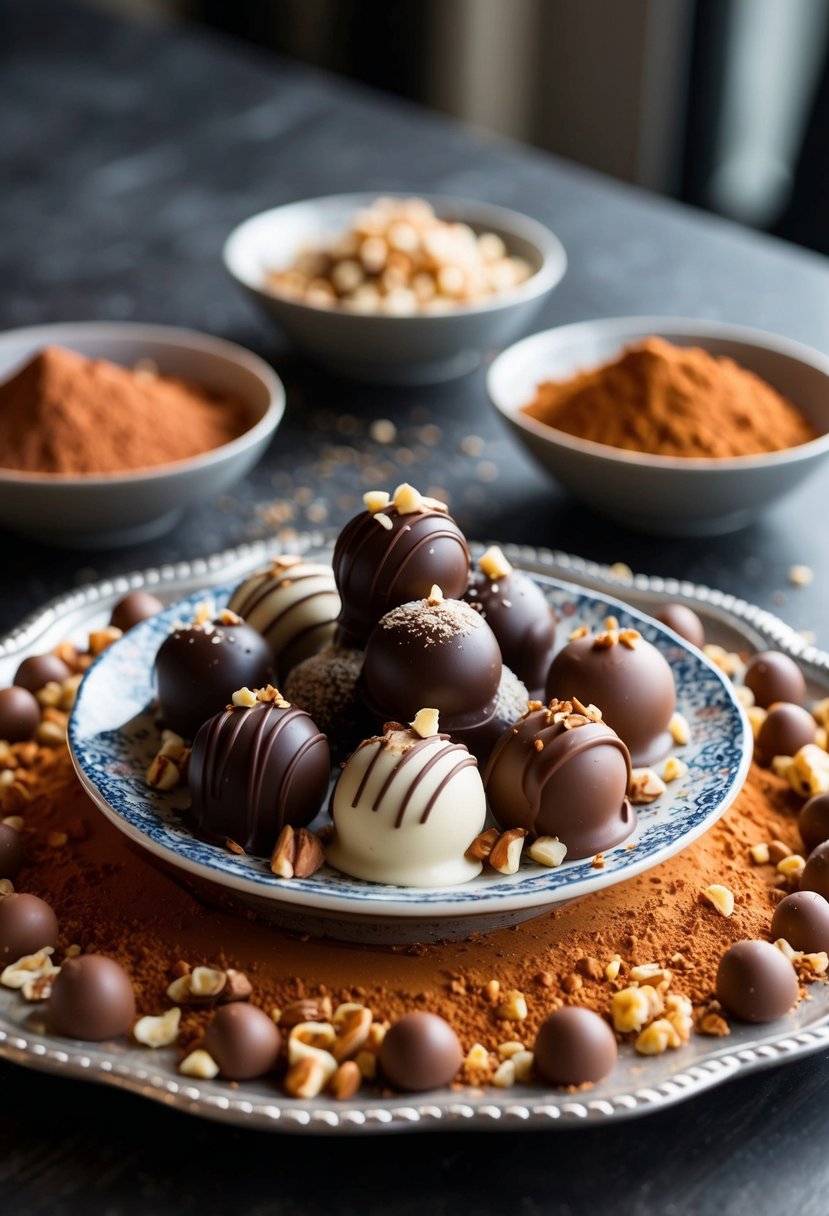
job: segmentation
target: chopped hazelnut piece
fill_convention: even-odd
[[[178,1036],[181,1014],[181,1010],[177,1007],[173,1007],[160,1016],[145,1016],[139,1019],[133,1029],[133,1035],[137,1042],[143,1045],[154,1049],[170,1046],[175,1042]]]
[[[529,846],[528,853],[531,858],[540,864],[550,867],[556,867],[563,862],[567,852],[567,846],[556,837],[550,836],[540,836]]]
[[[389,505],[390,499],[389,492],[376,490],[366,492],[363,496],[363,502],[367,510],[373,515],[383,511]]]
[[[427,598],[428,603],[433,606],[436,606],[444,603],[444,596],[442,590],[437,584],[433,584],[428,597]]]
[[[651,1023],[640,1032],[634,1044],[636,1052],[643,1055],[660,1055],[670,1048],[675,1049],[681,1047],[682,1041],[674,1025],[666,1018],[661,1018]]]
[[[297,853],[296,833],[291,825],[285,825],[277,838],[270,860],[270,868],[272,873],[281,878],[292,878],[294,874],[294,863]]]
[[[616,980],[620,972],[622,961],[620,956],[616,955],[605,967],[604,972],[606,978],[610,981]]]
[[[506,993],[504,1000],[497,1005],[495,1012],[497,1018],[513,1021],[524,1021],[528,1015],[528,1009],[526,999],[523,993],[518,990],[512,990]]]
[[[499,829],[495,828],[491,828],[484,831],[475,838],[465,852],[465,856],[471,860],[478,860],[482,861],[486,860],[489,856],[495,843],[498,839],[500,835]]]
[[[206,1080],[214,1079],[219,1073],[218,1063],[203,1049],[196,1049],[184,1058],[179,1065],[179,1072],[186,1076]]]
[[[404,515],[417,513],[423,511],[423,501],[420,492],[414,487],[407,483],[403,483],[395,489],[393,503],[399,515]]]
[[[722,884],[711,884],[701,892],[701,896],[724,917],[728,918],[733,914],[735,905],[733,892]]]
[[[393,530],[393,523],[390,517],[382,511],[378,511],[373,514],[373,518],[386,530]]]
[[[512,566],[498,546],[490,546],[481,556],[478,563],[480,570],[489,578],[495,581],[506,577],[512,572]]]
[[[769,845],[764,842],[758,842],[750,847],[749,853],[753,863],[759,865],[768,864],[770,861],[770,852]]]
[[[524,841],[527,834],[526,828],[515,828],[502,833],[495,842],[487,859],[489,865],[501,874],[510,875],[518,871],[520,864]]]
[[[629,795],[631,802],[635,805],[648,805],[666,793],[666,786],[664,782],[654,770],[645,768],[633,770]]]
[[[794,791],[804,797],[811,797],[815,795],[829,792],[829,754],[813,743],[801,747],[792,759],[792,763],[785,773]]]
[[[423,708],[417,712],[415,718],[410,724],[411,728],[422,738],[427,738],[435,736],[439,733],[439,714],[437,708]]]
[[[674,756],[669,756],[663,765],[662,778],[664,781],[669,783],[684,778],[688,773],[688,766],[680,759]]]
[[[649,998],[645,987],[627,987],[613,994],[611,1001],[611,1013],[614,1029],[619,1033],[638,1032],[652,1018],[652,1003]]]
[[[511,1059],[504,1059],[496,1069],[491,1078],[491,1084],[499,1088],[508,1088],[513,1086],[516,1081],[516,1075],[515,1066]]]
[[[675,712],[670,719],[669,730],[674,743],[678,746],[686,746],[690,741],[691,735],[689,723],[685,717],[680,712]]]
[[[797,854],[791,854],[777,863],[776,870],[789,881],[798,881],[802,875],[806,863],[804,858]]]
[[[232,695],[231,702],[234,707],[254,707],[257,703],[257,698],[255,693],[247,687],[244,687],[235,691]]]
[[[342,1101],[348,1100],[356,1094],[362,1082],[361,1071],[357,1063],[352,1060],[347,1060],[341,1063],[328,1085],[328,1092],[335,1100]]]
[[[747,714],[754,738],[756,740],[765,721],[768,715],[767,709],[757,706],[752,706],[747,709]]]

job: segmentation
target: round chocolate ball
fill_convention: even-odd
[[[786,897],[776,906],[771,923],[771,937],[775,940],[783,937],[794,950],[809,953],[829,951],[829,902],[815,891],[801,890]]]
[[[162,611],[164,606],[160,599],[148,591],[138,590],[129,593],[120,599],[113,607],[109,624],[125,633],[142,621],[156,615]]]
[[[750,940],[738,942],[727,950],[720,960],[716,982],[716,995],[723,1007],[740,1020],[752,1023],[765,1023],[781,1017],[791,1009],[798,997],[798,983],[792,963],[776,947],[765,941]]]
[[[705,632],[703,623],[697,613],[682,603],[668,603],[663,606],[656,615],[656,619],[665,625],[692,645],[701,650],[705,643]]]
[[[556,627],[556,618],[541,589],[526,573],[514,569],[496,580],[477,568],[472,571],[464,598],[489,624],[499,645],[504,663],[532,690],[542,689],[552,659]]]
[[[215,1014],[204,1035],[204,1048],[217,1064],[223,1078],[237,1081],[254,1079],[271,1071],[275,1066],[279,1053],[281,1038],[280,1032],[273,1020],[261,1009],[252,1005],[236,1002],[221,1007]]]
[[[22,834],[10,825],[0,823],[0,879],[15,880],[22,866],[24,855]]]
[[[67,1037],[97,1042],[125,1034],[131,1027],[135,1014],[135,999],[130,977],[116,961],[103,955],[90,954],[67,960],[54,980],[48,1006],[48,1019],[56,1032]]]
[[[0,970],[10,963],[47,947],[55,947],[58,936],[58,922],[53,910],[45,901],[34,895],[14,893],[0,900]]]
[[[770,765],[775,756],[794,756],[801,747],[816,741],[817,725],[812,715],[800,705],[786,702],[777,702],[769,708],[767,716],[758,733],[755,744],[755,752],[758,762],[763,765]]]
[[[446,1086],[453,1080],[461,1065],[463,1057],[461,1045],[455,1031],[442,1017],[428,1012],[413,1012],[403,1016],[388,1030],[380,1049],[380,1064],[385,1077],[395,1088],[410,1092],[424,1091]]]
[[[48,683],[52,682],[61,683],[73,674],[66,663],[56,655],[49,653],[38,655],[30,656],[22,661],[14,676],[13,685],[25,689],[31,693],[36,693]]]
[[[744,682],[754,695],[756,704],[766,709],[776,702],[788,702],[802,706],[806,698],[806,681],[796,662],[783,652],[767,651],[753,656],[745,669]]]
[[[544,1080],[555,1086],[575,1086],[597,1082],[606,1076],[616,1064],[618,1053],[615,1035],[609,1025],[596,1013],[585,1008],[572,1006],[556,1009],[541,1025],[534,1045],[534,1067]]]
[[[800,882],[800,891],[815,891],[829,901],[829,840],[817,846],[809,855]]]
[[[31,738],[40,723],[41,717],[40,707],[33,693],[22,687],[13,686],[0,689],[0,738],[12,743],[25,741]]]
[[[799,814],[798,825],[803,842],[807,851],[811,852],[829,839],[829,793],[815,795],[804,804]]]

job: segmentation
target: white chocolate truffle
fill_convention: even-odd
[[[486,803],[482,780],[475,760],[464,745],[453,743],[446,734],[422,735],[393,723],[383,736],[366,740],[349,759],[334,790],[332,806],[335,833],[327,851],[327,862],[351,876],[371,881],[413,887],[439,887],[464,883],[480,873],[481,863],[466,858],[465,851],[484,826]]]
[[[279,679],[283,679],[290,669],[333,642],[340,602],[331,568],[293,556],[285,555],[276,558],[268,569],[257,571],[235,589],[228,606],[265,638],[275,652]]]

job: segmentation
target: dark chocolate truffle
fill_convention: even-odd
[[[570,641],[553,661],[547,678],[545,698],[564,700],[577,698],[585,705],[592,703],[601,710],[604,722],[617,733],[629,748],[633,765],[638,766],[653,764],[670,751],[673,742],[668,728],[677,702],[672,670],[660,652],[634,629],[610,628],[599,634],[586,634]]]
[[[128,1032],[135,1016],[135,999],[130,977],[116,961],[103,955],[89,954],[65,961],[54,980],[48,1006],[48,1019],[56,1032],[67,1037],[97,1042],[119,1036]]]
[[[454,1078],[461,1065],[463,1057],[462,1049],[456,1033],[446,1021],[437,1015],[427,1012],[413,1012],[403,1016],[388,1030],[380,1049],[380,1062],[385,1078],[396,1088],[413,1093],[447,1086]]]
[[[277,692],[273,700],[260,700],[253,707],[231,706],[207,721],[196,735],[187,773],[192,797],[191,816],[197,831],[221,845],[230,839],[258,856],[270,854],[280,832],[287,823],[299,828],[309,823],[319,811],[327,792],[330,772],[330,754],[327,740],[307,713],[285,701]],[[266,698],[275,691],[265,689],[259,695]]]
[[[472,570],[464,599],[486,619],[498,642],[503,660],[532,691],[542,689],[552,660],[556,626],[556,618],[541,589],[527,574],[512,568],[498,549],[490,549],[483,555],[477,567]]]
[[[806,685],[804,676],[794,660],[782,652],[769,651],[758,653],[749,661],[744,676],[744,682],[754,695],[756,704],[766,709],[777,701],[803,705],[806,698]]]
[[[410,487],[400,487],[394,498],[402,504],[400,509],[391,502],[378,512],[365,511],[352,519],[340,533],[333,555],[333,572],[342,602],[339,623],[344,639],[350,644],[362,645],[380,618],[397,606],[427,596],[434,584],[440,585],[446,598],[460,598],[466,589],[470,564],[469,551],[463,534],[443,506],[433,505],[433,500],[424,500],[421,510],[407,511],[399,491]]]
[[[123,596],[113,607],[109,624],[125,633],[143,620],[151,618],[161,612],[164,606],[160,599],[148,591],[138,590]]]
[[[556,1086],[575,1086],[597,1082],[606,1076],[616,1064],[618,1053],[615,1035],[607,1023],[596,1013],[585,1008],[572,1006],[556,1009],[541,1025],[534,1045],[534,1067],[543,1079]]]
[[[817,725],[811,714],[800,705],[780,701],[771,706],[756,738],[755,749],[756,758],[760,764],[769,766],[775,756],[794,756],[801,747],[816,741]]]
[[[357,684],[363,661],[363,653],[357,650],[331,646],[306,659],[291,670],[284,683],[283,690],[286,699],[308,712],[328,739],[334,763],[345,760],[362,740],[372,734],[373,723],[357,691]]]
[[[58,921],[52,908],[43,900],[31,894],[11,894],[0,900],[0,969],[24,956],[36,953],[42,949],[55,946],[58,938]]]
[[[156,656],[156,668],[159,704],[164,725],[186,738],[192,738],[203,723],[229,703],[233,693],[243,687],[255,688],[268,683],[274,665],[271,649],[261,635],[232,613],[224,613],[214,621],[176,628],[163,642]]]
[[[806,850],[810,852],[829,839],[829,793],[815,795],[806,802],[799,814],[798,825]]]
[[[740,1020],[752,1023],[765,1023],[781,1017],[791,1009],[798,997],[798,983],[792,963],[776,947],[765,941],[741,941],[729,948],[720,960],[716,982],[716,995],[723,1007]]]
[[[656,619],[665,625],[692,645],[701,650],[705,643],[705,635],[704,626],[700,618],[692,609],[681,603],[668,603],[663,606],[656,615]]]
[[[800,890],[805,891],[815,891],[829,901],[829,841],[819,844],[810,854],[800,880]]]
[[[794,950],[808,953],[829,952],[829,902],[815,891],[801,890],[786,897],[776,906],[771,923],[771,937],[775,940],[784,938]]]
[[[637,818],[626,796],[631,776],[630,756],[624,743],[592,708],[583,714],[569,703],[553,702],[547,708],[529,709],[521,720],[504,732],[490,758],[485,774],[485,785],[491,811],[502,828],[524,827],[531,836],[556,835],[567,847],[567,859],[584,858],[618,845],[632,833]]]
[[[280,1033],[272,1018],[259,1008],[248,1004],[234,1003],[220,1007],[204,1033],[204,1048],[217,1064],[222,1076],[230,1080],[251,1080],[273,1070],[278,1057],[281,1039]]]
[[[22,866],[24,854],[22,834],[12,826],[0,823],[0,879],[15,880]]]
[[[32,693],[25,688],[14,686],[0,689],[0,738],[12,743],[25,741],[31,738],[40,723],[41,717],[40,706]]]
[[[72,674],[67,664],[56,655],[49,653],[31,656],[22,661],[14,676],[13,685],[23,688],[34,694],[51,682],[61,683]]]

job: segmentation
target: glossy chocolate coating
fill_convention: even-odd
[[[470,566],[470,557],[465,538],[455,522],[446,512],[433,510],[401,515],[391,503],[381,514],[393,524],[390,530],[367,510],[353,518],[340,533],[333,554],[334,576],[342,603],[339,624],[343,638],[350,644],[364,644],[377,622],[394,607],[429,595],[433,585],[439,585],[447,598],[461,597],[466,589]]]
[[[13,685],[25,689],[31,693],[36,693],[48,683],[53,682],[61,683],[72,674],[67,664],[56,655],[47,653],[39,655],[30,656],[22,661],[14,676]]]
[[[362,651],[331,646],[301,662],[291,670],[281,688],[287,700],[308,712],[328,739],[332,759],[335,763],[346,759],[362,740],[373,734],[373,722],[357,691],[357,685],[363,661]]]
[[[534,1045],[534,1068],[544,1080],[555,1086],[575,1086],[597,1082],[606,1076],[616,1064],[618,1053],[615,1035],[609,1025],[596,1013],[585,1008],[572,1006],[556,1009],[541,1025]]]
[[[257,632],[242,622],[225,625],[219,620],[207,625],[178,628],[165,639],[155,657],[159,705],[164,726],[191,740],[202,724],[229,703],[234,692],[243,687],[256,688],[267,684],[273,667],[273,657],[269,646]]]
[[[293,706],[285,708],[268,701],[250,708],[232,707],[206,721],[195,737],[188,773],[192,801],[191,816],[197,832],[222,845],[229,838],[253,854],[269,855],[284,824],[301,827],[310,822],[319,810],[327,792],[330,772],[330,755],[327,740],[307,713]]]
[[[110,624],[125,633],[142,621],[156,615],[162,611],[164,606],[160,599],[148,591],[138,590],[123,596],[114,606],[111,613]]]
[[[490,758],[484,779],[491,810],[501,828],[524,827],[533,839],[537,835],[555,835],[567,845],[567,859],[584,858],[618,845],[632,833],[637,817],[626,796],[631,774],[630,758],[626,746],[614,731],[602,722],[591,722],[568,729],[563,722],[554,722],[554,713],[545,708],[528,712],[525,717],[504,732]]]
[[[829,793],[815,795],[804,804],[799,814],[798,825],[806,850],[810,852],[829,839]]]
[[[705,643],[705,635],[704,626],[700,618],[692,609],[681,603],[667,603],[655,615],[658,620],[692,645],[701,650]]]
[[[766,709],[777,701],[803,705],[806,698],[806,685],[804,676],[794,660],[783,652],[767,651],[755,655],[748,663],[744,676],[744,683],[753,692],[756,704]]]
[[[800,891],[815,891],[829,901],[829,841],[820,844],[810,853],[800,880]]]
[[[606,646],[596,644],[596,635],[589,634],[569,642],[553,661],[547,679],[545,696],[547,700],[577,698],[585,705],[592,703],[600,709],[604,720],[622,739],[629,749],[634,766],[650,765],[667,755],[673,745],[668,727],[676,705],[675,685],[670,667],[660,652],[639,635],[631,648],[621,642]]]
[[[504,663],[532,690],[542,689],[552,660],[556,626],[556,618],[541,589],[530,577],[517,569],[496,581],[479,569],[473,569],[464,599],[488,622],[498,642]]]
[[[755,745],[755,753],[758,763],[769,766],[775,756],[794,756],[801,747],[814,742],[816,737],[817,725],[811,714],[800,705],[779,701],[768,710],[768,715],[759,730]]]
[[[0,823],[0,879],[15,880],[22,866],[24,855],[22,834],[16,829],[9,825]]]
[[[771,923],[771,936],[773,940],[784,938],[794,950],[809,953],[829,951],[829,902],[819,893],[809,890],[801,890],[786,897],[776,906]]]
[[[90,954],[67,960],[62,965],[59,975],[55,977],[48,1005],[48,1019],[53,1029],[59,1034],[72,1038],[98,1042],[125,1034],[130,1030],[135,1014],[135,998],[130,977],[116,961],[103,955]]]
[[[780,950],[766,941],[741,941],[729,948],[720,960],[716,982],[716,995],[723,1007],[734,1016],[743,1021],[753,1023],[765,1023],[784,1016],[793,1006],[798,996],[798,985],[793,966]]]
[[[53,910],[45,901],[34,895],[14,893],[0,900],[0,970],[9,963],[14,962],[26,955],[33,954],[44,948],[56,946],[58,935],[58,922]]]
[[[414,1012],[405,1015],[392,1025],[385,1037],[380,1049],[380,1063],[385,1077],[395,1088],[410,1092],[426,1091],[449,1085],[461,1066],[463,1055],[459,1040],[451,1026],[439,1016],[428,1012]]]
[[[0,738],[12,743],[25,741],[31,738],[40,723],[41,717],[40,706],[33,694],[25,688],[14,686],[0,689]]]
[[[217,1064],[222,1076],[230,1080],[247,1080],[259,1077],[271,1071],[276,1064],[280,1047],[281,1035],[274,1021],[261,1009],[248,1004],[232,1003],[219,1008],[204,1034],[204,1048]]]

